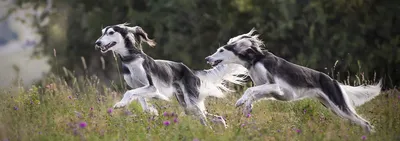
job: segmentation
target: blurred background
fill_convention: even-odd
[[[292,62],[324,72],[337,79],[348,82],[367,80],[376,81],[380,78],[384,78],[385,87],[394,87],[400,85],[400,0],[241,0],[91,0],[0,0],[0,87],[7,87],[19,82],[28,87],[47,75],[52,74],[68,79],[68,75],[83,76],[94,75],[100,78],[104,84],[108,84],[119,79],[118,64],[111,53],[102,54],[94,48],[94,42],[101,34],[101,28],[109,25],[129,22],[132,26],[137,25],[142,27],[158,44],[155,48],[144,48],[146,53],[156,59],[162,59],[183,62],[193,69],[204,69],[209,67],[203,59],[211,54],[220,46],[225,44],[231,37],[247,32],[254,27],[258,30],[268,49],[275,54]]]

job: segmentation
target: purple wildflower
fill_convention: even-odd
[[[95,109],[92,107],[91,106],[90,111],[93,111]]]
[[[163,116],[167,116],[165,117],[169,116],[169,113],[168,112],[164,112],[163,115]]]
[[[14,106],[14,110],[18,110],[19,108],[16,106]]]
[[[303,111],[303,113],[304,115],[307,111],[305,108]]]
[[[69,99],[72,99],[72,96],[68,96]]]
[[[196,138],[194,139],[192,140],[194,141],[200,141],[200,140]]]
[[[85,128],[87,125],[87,123],[85,122],[80,122],[79,125],[80,128]]]
[[[277,132],[280,133],[281,132],[278,128]]]
[[[177,123],[178,122],[178,118],[175,117],[173,121],[175,122],[173,123]]]
[[[168,121],[164,121],[163,123],[165,126],[169,126],[170,125],[170,121],[166,120]]]
[[[251,116],[251,114],[249,113],[245,116],[248,118],[252,117]]]
[[[301,133],[301,130],[299,129],[296,130],[297,133]]]
[[[107,111],[107,113],[111,114],[113,111],[112,107],[111,109],[110,107]]]
[[[242,123],[244,124],[241,124],[241,127],[243,127],[247,124]]]
[[[367,137],[365,135],[361,137],[363,139],[361,140],[366,140]]]

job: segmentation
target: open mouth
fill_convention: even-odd
[[[103,52],[105,52],[110,48],[116,45],[116,42],[112,42],[102,47],[100,47],[100,50]]]
[[[211,66],[215,67],[216,66],[222,62],[222,60],[217,60],[215,61],[210,63],[211,65]]]

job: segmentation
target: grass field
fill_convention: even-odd
[[[376,132],[372,134],[365,133],[360,127],[338,117],[332,113],[315,100],[305,100],[289,103],[273,101],[262,101],[255,104],[252,115],[248,117],[243,116],[240,109],[234,108],[234,104],[242,93],[231,94],[225,99],[208,98],[207,105],[210,112],[222,115],[226,118],[229,126],[227,130],[218,124],[211,124],[213,129],[202,126],[195,117],[185,116],[175,100],[171,103],[155,100],[150,101],[158,108],[160,116],[152,116],[142,112],[138,104],[134,101],[128,108],[114,110],[110,109],[121,97],[123,93],[113,91],[106,87],[100,85],[96,79],[74,79],[68,87],[61,79],[52,77],[43,81],[41,85],[34,86],[26,89],[20,88],[16,91],[2,90],[0,94],[0,139],[4,141],[25,140],[57,141],[62,140],[104,140],[108,141],[119,140],[136,140],[140,141],[149,140],[182,140],[186,141],[205,140],[235,140],[239,141],[246,140],[376,140],[384,141],[400,140],[400,95],[396,89],[384,92],[375,99],[356,109],[359,114],[370,121],[375,127]],[[168,115],[162,115],[165,111]]]

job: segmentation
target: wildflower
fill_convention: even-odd
[[[91,106],[90,111],[93,111],[94,108],[92,107]]]
[[[194,139],[192,140],[194,141],[200,141],[200,140],[196,138]]]
[[[305,114],[307,110],[305,108],[303,111],[303,114]]]
[[[111,114],[113,111],[112,107],[111,109],[110,107],[107,111],[107,113]]]
[[[72,99],[72,96],[68,96],[69,99]]]
[[[278,128],[277,132],[280,133],[281,132]]]
[[[164,112],[163,115],[163,116],[167,116],[165,117],[169,116],[169,113],[168,112]]]
[[[297,133],[301,133],[301,130],[299,129],[296,130]]]
[[[243,127],[247,124],[242,123],[244,124],[241,124],[241,127]]]
[[[85,122],[80,122],[79,125],[80,128],[85,128],[87,125],[87,123]]]
[[[168,121],[164,121],[163,124],[166,126],[170,125],[170,121],[166,120]]]
[[[14,110],[18,110],[19,108],[16,106],[14,106]]]
[[[361,140],[366,140],[366,136],[365,135],[361,137],[363,139]]]
[[[249,114],[246,115],[247,118],[250,118],[251,116],[250,112]]]
[[[173,122],[174,120],[174,123],[176,123],[178,122],[178,118],[174,118]]]

